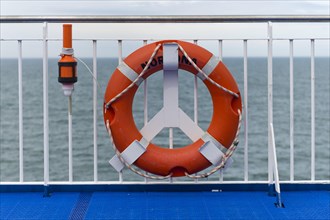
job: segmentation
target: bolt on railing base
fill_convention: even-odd
[[[285,208],[284,204],[281,202],[281,198],[280,194],[277,194],[277,200],[274,204],[276,208]]]
[[[274,203],[275,207],[280,208],[285,208],[285,207],[281,200],[281,196],[280,193],[276,192],[275,185],[276,184],[269,184],[268,191],[268,196],[275,197],[276,197],[276,202]]]
[[[281,196],[279,192],[278,194],[276,191],[276,195],[277,199],[275,204],[274,202],[276,208],[285,208],[285,207],[281,200]]]

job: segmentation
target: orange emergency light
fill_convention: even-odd
[[[63,27],[63,46],[61,56],[60,54],[61,58],[58,62],[59,71],[58,82],[62,83],[62,86],[64,93],[65,96],[71,96],[74,89],[74,83],[77,82],[77,62],[73,55],[74,55],[74,51],[72,47],[72,25],[70,24],[64,24]]]

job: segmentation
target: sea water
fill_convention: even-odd
[[[44,172],[43,165],[44,146],[43,139],[43,86],[42,59],[23,59],[23,134],[24,156],[24,181],[42,181]],[[267,180],[268,176],[267,171],[268,139],[267,58],[248,58],[248,107],[248,115],[244,115],[243,120],[248,117],[248,180]],[[94,150],[93,139],[93,78],[80,62],[78,68],[78,78],[72,98],[73,104],[73,181],[93,181]],[[18,98],[18,68],[16,59],[1,59],[1,86],[0,94],[1,108],[0,181],[19,181]],[[307,180],[311,178],[311,89],[310,58],[294,58],[294,180]],[[50,181],[68,181],[68,98],[64,96],[60,85],[57,81],[58,74],[57,59],[49,59],[49,147]],[[290,171],[290,157],[289,58],[273,58],[273,64],[274,128],[280,179],[289,181]],[[315,116],[316,180],[330,179],[330,152],[329,139],[330,133],[329,90],[329,58],[316,58],[315,81]],[[114,154],[108,134],[104,125],[102,110],[104,92],[108,81],[112,73],[118,64],[118,59],[112,58],[98,58],[97,63],[97,80],[100,86],[97,95],[97,143],[98,179],[102,181],[118,180],[118,173],[109,165],[108,161]],[[194,114],[193,110],[194,94],[193,88],[194,80],[193,75],[184,71],[179,71],[179,105],[193,120]],[[158,72],[148,78],[148,121],[163,107],[162,72]],[[208,127],[212,114],[212,105],[209,93],[202,81],[198,80],[198,124],[204,131]],[[239,139],[240,143],[233,156],[234,162],[224,173],[224,180],[244,180],[244,126],[242,126]],[[224,62],[235,78],[243,95],[243,58],[224,58]],[[135,121],[138,128],[143,128],[143,85],[141,85],[135,97],[133,108]],[[174,148],[182,147],[192,142],[179,129],[174,128]],[[168,129],[163,129],[152,142],[163,147],[168,147]],[[123,172],[124,180],[144,180],[125,168]],[[92,59],[84,58],[85,62],[92,68]],[[208,179],[219,180],[219,174],[215,174]]]

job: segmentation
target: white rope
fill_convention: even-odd
[[[214,85],[220,89],[228,93],[237,98],[239,97],[239,95],[232,91],[222,86],[217,83],[211,78],[202,70],[196,65],[187,53],[179,43],[178,45],[179,49],[181,50],[184,55],[193,66],[196,70],[203,74],[204,77]]]
[[[115,146],[111,132],[109,120],[107,120],[106,123],[107,130],[111,141],[111,143],[116,154],[122,163],[126,165],[130,170],[139,175],[143,177],[149,178],[150,179],[161,180],[170,178],[172,175],[172,173],[166,176],[161,176],[153,175],[146,173],[140,171],[136,169],[126,162],[122,157],[120,153],[116,147]]]
[[[109,101],[107,102],[105,107],[108,109],[111,104],[117,100],[131,88],[132,88],[134,84],[140,80],[140,79],[145,73],[148,69],[153,59],[157,53],[159,49],[162,45],[160,44],[158,44],[156,48],[154,50],[151,56],[143,70],[134,81],[132,81],[130,85],[127,87],[121,92],[114,97]]]
[[[193,179],[205,178],[211,175],[219,170],[224,168],[227,161],[232,155],[236,149],[238,145],[239,141],[238,138],[241,125],[241,118],[242,120],[241,112],[242,111],[238,110],[239,117],[239,121],[235,138],[233,142],[226,152],[223,156],[220,163],[216,166],[209,172],[203,174],[195,175],[197,174],[190,175],[192,174],[185,173],[186,176]]]
[[[102,89],[100,85],[92,71],[84,61],[77,57],[73,57],[75,58],[79,61],[85,66],[95,82],[96,82],[98,87],[99,87],[100,91],[99,89],[100,92]]]

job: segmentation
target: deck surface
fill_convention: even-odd
[[[89,192],[80,193],[78,192],[54,192],[50,197],[46,197],[40,192],[0,193],[0,219],[16,219],[100,219],[162,219],[166,220],[173,219],[283,219],[330,219],[330,191],[314,191],[282,192],[282,198],[285,208],[276,208],[274,204],[277,198],[268,196],[266,192],[260,192],[255,192]]]

